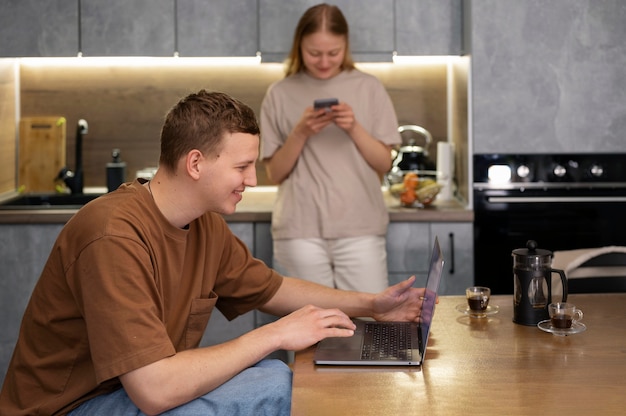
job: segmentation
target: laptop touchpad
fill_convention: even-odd
[[[361,351],[361,346],[362,338],[357,336],[352,336],[350,337],[338,337],[328,338],[319,344],[318,348],[325,350],[331,349],[352,350],[356,350]]]

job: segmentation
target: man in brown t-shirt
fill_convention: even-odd
[[[337,290],[280,275],[252,256],[244,244],[231,233],[221,214],[232,214],[246,187],[256,185],[255,162],[258,156],[259,130],[254,113],[249,107],[225,94],[202,91],[184,98],[169,111],[162,129],[159,168],[151,181],[139,179],[84,206],[64,227],[53,248],[25,312],[19,336],[0,396],[0,415],[44,415],[155,414],[170,410],[169,414],[290,414],[291,374],[286,365],[262,359],[276,350],[301,350],[327,337],[353,336],[354,325],[348,316],[367,316],[382,320],[418,320],[423,289],[412,288],[413,277],[377,295]],[[231,319],[255,309],[283,317],[226,343],[208,347],[198,347],[214,306]]]

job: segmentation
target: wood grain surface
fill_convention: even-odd
[[[512,322],[512,297],[504,295],[492,297],[491,305],[498,305],[500,313],[483,319],[471,318],[458,312],[454,306],[465,301],[464,297],[441,297],[436,310],[425,364],[419,369],[397,368],[330,367],[313,365],[313,348],[297,353],[294,368],[292,415],[312,415],[547,415],[551,414],[582,415],[622,415],[626,406],[626,324],[626,294],[587,294],[570,296],[570,301],[584,311],[585,332],[565,337],[556,336],[532,326],[522,326]]]
[[[64,117],[58,116],[50,116],[46,117],[27,117],[20,120],[19,160],[18,189],[28,192],[55,192],[55,179],[60,171],[66,164],[66,122]]]

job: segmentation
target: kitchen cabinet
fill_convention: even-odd
[[[624,128],[626,124],[626,102],[622,88],[626,83],[626,25],[626,9],[623,0],[607,0],[603,1],[583,0],[522,1],[514,0],[472,0],[468,11],[471,22],[471,78],[474,153],[601,153],[624,152]]]
[[[80,0],[81,8],[80,30],[81,36],[81,51],[84,56],[173,56],[175,49],[175,13],[173,0],[110,0],[106,1],[96,0]]]
[[[416,286],[423,287],[426,281],[434,239],[438,237],[445,261],[444,272],[439,292],[443,295],[458,295],[464,293],[465,288],[473,284],[473,230],[472,223],[458,222],[438,222],[434,223],[412,222],[392,222],[389,226],[387,236],[387,246],[388,266],[390,285],[397,283],[413,275],[417,277]]]
[[[438,236],[440,245],[445,259],[444,271],[440,287],[440,293],[447,295],[461,295],[465,293],[465,289],[474,284],[474,262],[473,223],[451,223],[441,222],[441,223],[431,223],[431,248],[434,243],[435,236]]]
[[[6,369],[10,360],[18,334],[24,310],[49,254],[55,240],[62,228],[63,224],[0,224],[0,312],[0,374],[0,380],[4,380]]]
[[[0,57],[65,57],[76,56],[78,51],[78,2],[74,0],[14,0],[3,2],[0,17]]]
[[[177,49],[180,57],[197,56],[255,56],[258,50],[258,37],[257,2],[251,2],[247,0],[214,0],[209,2],[205,0],[178,0],[176,4],[177,10]]]
[[[254,222],[254,249],[253,253],[255,257],[265,262],[269,267],[273,267],[273,242],[271,234],[271,222]]]
[[[414,55],[418,56],[441,55],[460,55],[464,53],[463,49],[462,0],[395,0],[395,30],[396,42],[395,49],[399,55]]]
[[[391,61],[393,51],[397,51],[399,55],[459,55],[463,53],[462,36],[462,0],[339,0],[334,2],[343,12],[350,26],[350,47],[356,61]],[[284,0],[261,0],[259,13],[260,47],[264,62],[273,61],[284,61],[290,49],[294,30],[304,10],[319,2],[303,0],[293,1],[285,4]]]
[[[387,257],[389,280],[390,285],[396,284],[414,274],[417,279],[417,285],[422,287],[425,282],[428,270],[429,256],[431,250],[430,241],[430,224],[419,222],[391,222],[388,227],[387,236]]]
[[[394,47],[394,0],[338,0],[333,3],[341,9],[350,26],[350,46],[356,61],[390,61]],[[286,2],[282,0],[259,0],[259,46],[264,62],[282,62],[288,55],[291,45],[295,28],[300,18],[306,9],[319,3],[318,1],[304,0],[298,0]]]
[[[253,2],[246,0],[216,0],[208,2],[203,0],[110,0],[105,2],[98,0],[23,0],[6,3],[0,15],[0,37],[7,41],[0,43],[0,56],[8,57],[27,56],[75,56],[80,52],[85,56],[173,56],[176,51],[181,56],[254,56],[258,50],[262,52],[264,62],[283,62],[289,51],[296,25],[304,10],[320,2],[311,0],[260,0]],[[357,61],[390,61],[394,50],[403,55],[457,55],[462,53],[462,0],[338,0],[333,3],[340,7],[350,25],[352,53]]]

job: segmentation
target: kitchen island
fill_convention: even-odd
[[[534,326],[524,326],[513,323],[513,298],[509,295],[492,296],[490,305],[499,306],[499,313],[483,318],[474,318],[458,312],[456,305],[466,305],[465,296],[442,296],[436,307],[425,359],[421,367],[320,366],[313,363],[314,346],[296,354],[293,383],[292,415],[445,415],[449,416],[464,415],[621,415],[626,407],[626,377],[626,331],[614,318],[626,316],[626,294],[571,294],[571,301],[584,311],[585,332],[567,336],[558,336],[545,332]]]

